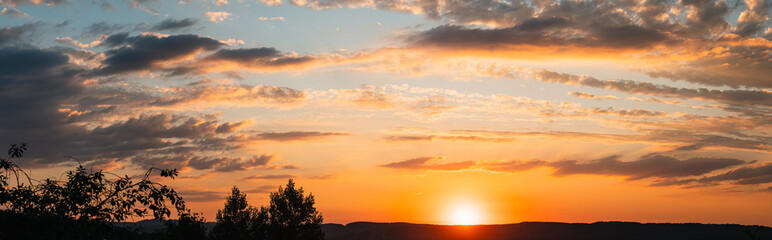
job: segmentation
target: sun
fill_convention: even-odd
[[[453,209],[450,214],[450,222],[454,225],[470,225],[479,224],[480,220],[480,215],[478,210],[470,206],[458,206]]]

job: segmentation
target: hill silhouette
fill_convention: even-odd
[[[496,225],[477,225],[465,226],[394,223],[355,222],[344,225],[338,224],[323,224],[323,229],[328,240],[370,240],[393,239],[409,240],[448,239],[481,239],[494,240],[498,239],[547,240],[647,240],[655,239],[661,240],[706,239],[737,240],[752,239],[744,232],[758,228],[756,235],[757,239],[772,239],[772,228],[731,224],[668,223],[607,222],[585,223],[529,222],[512,224]]]

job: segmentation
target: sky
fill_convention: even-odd
[[[364,221],[445,224],[497,224],[530,221],[590,222],[611,221],[728,223],[772,225],[772,4],[769,0],[600,0],[596,1],[328,0],[0,0],[0,144],[28,143],[28,152],[17,162],[37,179],[57,178],[80,163],[89,168],[134,176],[151,167],[179,169],[180,178],[162,181],[177,190],[193,210],[212,222],[233,185],[243,190],[252,205],[268,205],[268,194],[291,179],[314,197],[326,223]]]

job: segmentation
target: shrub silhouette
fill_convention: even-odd
[[[205,219],[196,213],[181,213],[177,221],[169,221],[165,222],[166,228],[165,236],[162,236],[163,239],[184,240],[202,240],[207,239],[206,234],[206,229],[204,225]]]
[[[305,195],[302,188],[296,190],[294,182],[291,178],[286,187],[279,187],[278,191],[270,193],[270,203],[268,207],[263,206],[256,208],[248,205],[245,194],[241,193],[237,187],[232,188],[231,195],[227,197],[224,209],[218,210],[217,223],[213,230],[213,236],[217,239],[255,239],[278,240],[311,240],[324,239],[324,233],[321,228],[323,217],[313,206],[315,202],[312,194]]]

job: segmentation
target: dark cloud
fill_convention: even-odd
[[[203,121],[200,119],[190,117],[185,119],[176,116],[165,114],[156,114],[154,115],[143,115],[120,122],[104,127],[98,127],[93,130],[93,134],[104,135],[108,135],[118,137],[120,136],[130,138],[179,138],[196,139],[217,134],[217,129],[223,126],[218,124],[214,121]]]
[[[313,140],[327,137],[336,136],[344,136],[349,135],[345,133],[327,132],[319,132],[297,131],[292,131],[290,132],[268,132],[260,133],[255,135],[255,139],[259,140],[278,141],[283,141],[281,142],[290,141],[302,141]]]
[[[310,63],[317,61],[317,58],[313,56],[304,56],[293,54],[284,53],[273,48],[263,47],[259,48],[221,49],[197,61],[189,66],[180,66],[168,70],[170,75],[202,74],[214,71],[226,73],[236,71],[250,70],[253,71],[265,71],[290,67],[298,68]]]
[[[618,176],[625,176],[629,180],[636,180],[650,178],[665,178],[695,176],[701,175],[729,167],[746,163],[741,160],[729,158],[692,158],[685,160],[679,160],[675,158],[659,155],[646,156],[636,161],[624,162],[619,160],[619,156],[615,156],[594,160],[587,162],[571,161],[560,161],[549,164],[554,169],[553,176],[562,176],[580,174],[605,175]]]
[[[250,159],[226,157],[211,158],[207,157],[195,157],[189,160],[189,165],[195,169],[203,170],[208,169],[214,169],[217,171],[224,172],[239,171],[258,166],[264,166],[276,156],[273,155],[262,155],[258,156],[254,156]]]
[[[525,171],[539,167],[548,167],[553,169],[552,176],[563,176],[580,174],[612,176],[620,176],[625,177],[627,181],[647,179],[653,179],[653,186],[685,185],[694,183],[711,184],[721,181],[733,180],[735,184],[755,184],[772,182],[772,165],[763,165],[759,167],[745,166],[709,177],[695,178],[731,167],[746,164],[747,162],[731,158],[693,158],[682,160],[671,157],[655,154],[651,154],[634,161],[620,161],[618,155],[587,161],[566,160],[553,162],[549,162],[541,160],[534,160],[528,161],[516,160],[508,162],[480,163],[479,165],[488,170],[507,172],[514,172]]]
[[[37,22],[27,23],[21,26],[9,27],[0,28],[0,46],[7,45],[24,45],[24,41],[21,41],[27,37],[28,37],[38,29],[43,23]]]
[[[91,36],[110,35],[114,33],[125,31],[127,29],[131,26],[124,24],[110,24],[106,22],[98,22],[90,25],[83,30],[83,36]]]
[[[0,141],[8,143],[25,142],[29,144],[29,153],[18,162],[27,167],[48,167],[69,161],[62,156],[73,156],[85,163],[107,166],[117,162],[129,162],[141,167],[153,166],[183,169],[189,166],[194,158],[235,150],[242,146],[233,140],[227,141],[223,138],[234,133],[247,122],[220,122],[213,116],[193,117],[168,113],[141,114],[143,106],[150,106],[160,98],[149,94],[134,94],[104,85],[91,87],[82,76],[87,71],[72,64],[64,49],[51,49],[1,48],[0,53],[0,101],[7,103],[0,110],[0,114],[9,117],[0,118]],[[193,161],[194,168],[202,169],[204,165],[209,164],[208,169],[220,171],[234,171],[256,167],[265,167],[273,155],[263,155],[247,159],[243,159],[224,156],[221,160]],[[108,96],[121,96],[114,99]]]
[[[150,35],[130,36],[127,32],[110,36],[101,45],[117,48],[105,52],[106,56],[103,67],[95,71],[95,75],[110,75],[138,71],[146,71],[161,70],[163,62],[177,60],[197,54],[203,51],[209,51],[217,49],[223,46],[224,44],[214,39],[207,37],[202,37],[195,35],[175,35],[164,37]]]
[[[656,186],[692,185],[693,184],[705,185],[718,184],[722,182],[729,182],[736,185],[746,185],[765,184],[772,183],[772,164],[768,163],[764,163],[751,166],[745,166],[737,168],[724,172],[710,176],[706,176],[701,178],[675,179],[669,179],[657,182],[651,185]]]
[[[256,175],[243,178],[241,179],[244,180],[263,180],[282,179],[293,179],[298,177],[296,175],[286,174],[281,174],[279,175]]]
[[[630,17],[618,11],[610,4],[598,4],[590,2],[580,2],[562,1],[555,4],[545,7],[538,16],[532,15],[508,27],[500,28],[474,28],[462,26],[445,25],[413,35],[410,39],[419,45],[437,46],[458,49],[487,49],[491,50],[503,47],[523,45],[544,46],[597,47],[604,48],[636,49],[647,48],[659,45],[669,45],[677,43],[678,39],[672,38],[658,29],[645,26],[636,25]]]
[[[715,35],[724,33],[730,26],[729,22],[725,19],[731,10],[726,1],[687,0],[684,0],[680,2],[686,6],[690,6],[694,12],[688,15],[686,19],[686,24],[688,28],[688,33],[700,37],[710,38]]]
[[[194,25],[198,22],[198,20],[194,18],[187,18],[178,20],[172,19],[167,19],[153,26],[151,29],[155,31],[166,31],[182,29],[190,27]]]
[[[772,11],[772,3],[764,0],[748,0],[743,2],[745,5],[746,9],[738,18],[737,24],[734,33],[735,33],[743,37],[753,37],[763,33],[765,25],[769,19],[770,11]]]
[[[679,88],[645,82],[639,82],[628,80],[599,80],[593,77],[583,76],[561,73],[545,70],[541,70],[533,75],[536,79],[547,82],[552,82],[573,85],[580,85],[603,89],[610,89],[629,93],[653,95],[675,98],[705,100],[733,104],[747,104],[768,106],[772,106],[772,93],[760,90],[717,90],[702,88],[697,89],[683,88]]]
[[[261,61],[278,57],[282,55],[282,53],[274,48],[267,48],[263,48],[231,49],[223,49],[218,51],[207,57],[207,59],[214,60],[223,60],[239,62],[250,62]]]
[[[381,167],[402,169],[417,170],[458,170],[465,169],[469,168],[476,163],[472,161],[457,162],[447,163],[435,163],[445,158],[443,157],[421,157],[403,161],[395,162],[381,165]]]
[[[715,86],[729,86],[735,88],[742,86],[761,88],[768,88],[772,87],[772,80],[766,76],[772,75],[772,46],[725,46],[727,47],[714,48],[715,50],[705,53],[696,60],[685,62],[674,62],[664,67],[654,68],[647,71],[647,74],[653,77],[664,78],[675,80],[682,80],[697,83]],[[737,94],[730,97],[739,98],[745,94],[750,98],[755,98],[758,94],[750,91],[736,90]],[[739,39],[726,39],[731,42],[740,41]],[[732,91],[726,91],[726,94],[732,94]]]

